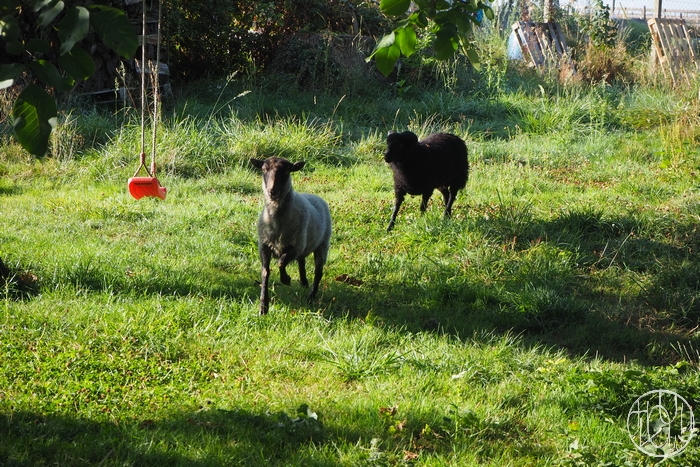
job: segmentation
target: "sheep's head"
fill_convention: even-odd
[[[267,199],[272,200],[282,200],[292,188],[290,174],[303,168],[305,164],[303,161],[292,163],[286,159],[277,157],[270,157],[264,160],[251,159],[250,162],[253,166],[261,170],[263,175],[262,182],[263,190]]]
[[[409,131],[404,131],[406,132],[398,133],[390,132],[387,137],[387,148],[384,155],[384,160],[388,163],[400,161],[405,153],[412,152],[414,147],[418,144],[418,137],[413,133]]]

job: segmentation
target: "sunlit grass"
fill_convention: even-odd
[[[699,395],[696,355],[699,308],[697,146],[692,102],[664,110],[658,123],[632,119],[631,108],[652,102],[617,90],[519,93],[472,100],[452,94],[354,101],[351,96],[291,94],[273,107],[265,93],[220,95],[215,111],[197,101],[166,113],[156,141],[161,181],[169,189],[166,201],[130,198],[125,183],[137,166],[141,130],[133,121],[115,125],[106,138],[93,137],[109,115],[88,124],[77,114],[63,120],[60,157],[32,161],[8,141],[0,154],[0,256],[13,272],[0,290],[0,464],[403,465],[650,465],[651,461],[635,450],[625,429],[630,402],[649,389],[672,388],[693,399]],[[334,221],[331,251],[318,299],[310,305],[292,267],[292,286],[282,286],[273,270],[271,314],[257,316],[260,273],[255,224],[262,202],[259,175],[248,168],[247,159],[271,154],[309,162],[293,179],[297,191],[318,193],[329,202]],[[433,131],[455,131],[467,140],[471,164],[470,182],[457,198],[452,219],[442,219],[441,198],[436,193],[422,216],[416,196],[406,200],[393,232],[385,232],[393,201],[392,175],[382,160],[386,132],[408,128],[424,136]],[[668,465],[695,465],[699,452],[694,444]]]

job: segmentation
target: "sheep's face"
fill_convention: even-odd
[[[262,187],[266,197],[268,200],[277,201],[282,200],[292,188],[290,174],[303,168],[305,162],[292,163],[286,159],[277,157],[270,157],[265,160],[250,159],[251,164],[262,171]]]
[[[401,133],[390,132],[387,137],[387,148],[384,155],[384,159],[386,163],[399,162],[405,154],[412,152],[414,147],[418,144],[418,139],[416,135],[409,131]]]

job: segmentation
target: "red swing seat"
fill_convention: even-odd
[[[155,174],[155,163],[152,163],[150,173],[145,165],[145,153],[140,153],[141,163],[134,176],[128,179],[128,188],[131,195],[137,200],[141,199],[143,197],[156,197],[165,200],[167,191],[166,187],[161,186]],[[137,176],[142,167],[149,176]]]
[[[158,179],[155,177],[133,177],[128,180],[128,186],[130,194],[137,200],[138,200],[145,196],[148,197],[157,197],[164,200],[166,197],[167,188],[160,186]]]

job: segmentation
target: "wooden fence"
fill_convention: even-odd
[[[648,20],[654,17],[655,13],[654,8],[640,7],[634,6],[630,7],[626,6],[624,1],[622,5],[613,3],[610,9],[610,14],[612,18],[621,19],[635,19]],[[680,19],[684,19],[689,26],[700,27],[700,9],[662,9],[661,14],[661,18]],[[576,10],[581,14],[589,16],[591,7],[584,7]]]
[[[611,16],[620,19],[640,19],[647,20],[654,17],[654,10],[650,8],[640,7],[628,7],[616,5],[614,10],[611,10]],[[684,19],[688,25],[692,25],[696,26],[700,25],[700,10],[689,10],[667,9],[662,9],[661,16],[663,18],[676,19]]]

